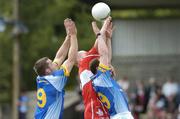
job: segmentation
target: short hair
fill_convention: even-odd
[[[46,75],[45,74],[45,69],[48,67],[49,63],[48,65],[47,60],[50,58],[46,57],[44,57],[36,61],[36,63],[35,63],[33,68],[37,75],[42,76]]]
[[[99,65],[99,60],[98,59],[94,59],[90,64],[90,69],[93,74],[96,74],[97,72],[97,68]]]

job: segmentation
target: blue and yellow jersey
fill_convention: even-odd
[[[62,68],[61,69],[54,71],[51,75],[43,76],[42,77],[38,76],[36,80],[37,82],[37,103],[35,115],[35,119],[62,119],[63,108],[64,100],[64,95],[65,93],[64,88],[67,81],[67,73],[66,69]]]
[[[104,65],[100,64],[98,68],[97,74],[92,77],[93,82],[93,86],[99,97],[99,98],[101,101],[105,106],[107,108],[110,115],[111,116],[113,116],[117,114],[125,112],[129,112],[129,106],[127,101],[127,97],[123,90],[122,89],[112,77],[110,68]]]

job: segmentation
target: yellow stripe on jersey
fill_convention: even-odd
[[[105,70],[110,70],[111,68],[101,63],[102,64],[99,64],[98,70],[102,71],[103,72],[107,71]]]
[[[61,67],[59,64],[57,59],[56,59],[52,62],[57,65],[58,69],[62,68]]]
[[[59,68],[64,70],[64,72],[65,76],[69,76],[70,74],[66,66],[65,65],[61,65],[61,68]]]

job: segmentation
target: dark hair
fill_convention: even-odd
[[[41,76],[45,75],[45,70],[48,66],[47,60],[50,59],[48,57],[44,57],[40,59],[38,60],[37,60],[33,68],[37,74],[37,75]]]
[[[94,59],[90,64],[90,69],[93,74],[96,74],[97,72],[97,68],[99,65],[99,60],[98,59]]]

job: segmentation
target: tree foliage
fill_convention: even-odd
[[[21,75],[21,89],[32,90],[36,90],[36,83],[35,78],[36,76],[33,70],[33,66],[36,60],[42,57],[47,56],[53,59],[57,50],[64,40],[66,34],[64,29],[63,22],[65,18],[69,17],[73,19],[76,23],[78,31],[78,35],[79,49],[83,49],[85,50],[89,49],[92,45],[95,39],[91,27],[91,22],[92,18],[90,14],[90,6],[84,4],[77,0],[20,0],[19,3],[20,7],[19,10],[20,16],[20,20],[28,27],[29,31],[28,33],[21,36],[20,39],[20,50],[21,48],[20,57],[20,61],[21,67],[20,71]],[[0,94],[5,94],[7,98],[4,98],[4,100],[9,98],[11,93],[10,92],[12,86],[11,82],[12,82],[12,43],[13,38],[11,36],[11,31],[12,27],[10,26],[6,31],[0,34],[0,63],[1,61],[0,70]],[[12,19],[13,8],[12,0],[4,0],[0,2],[0,17],[4,17]],[[68,82],[67,88],[72,90],[72,86],[77,85],[76,77],[77,79],[77,68],[74,68],[71,74],[70,80]]]

